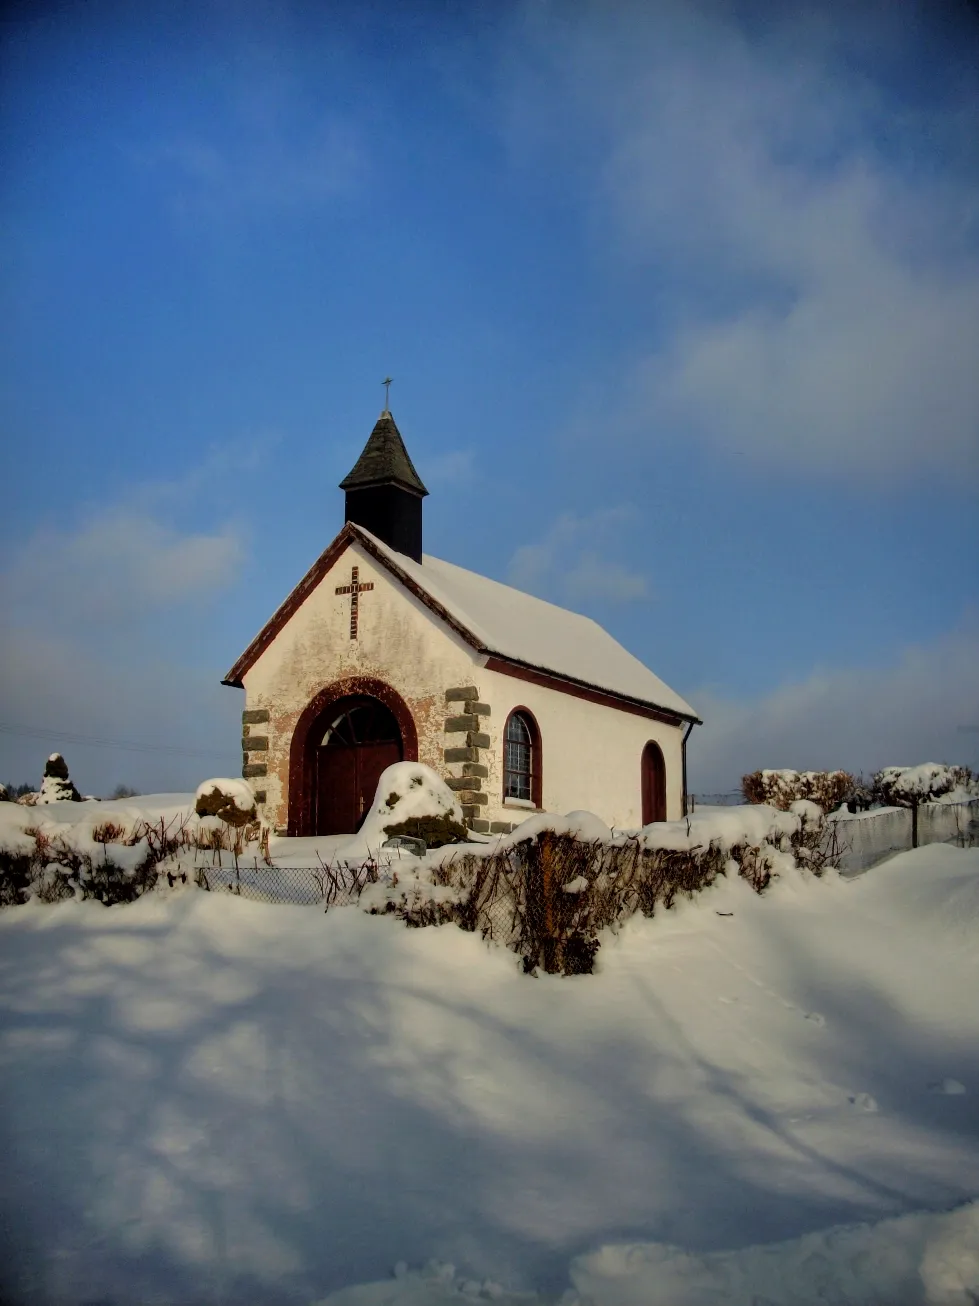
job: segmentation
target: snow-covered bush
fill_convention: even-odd
[[[799,772],[782,768],[782,770],[761,770],[743,776],[741,783],[743,795],[747,804],[765,804],[788,811],[795,802],[805,800],[818,804],[824,813],[834,810],[848,797],[854,786],[854,779],[849,773],[841,770],[830,772]]]
[[[60,753],[52,753],[46,763],[41,788],[36,800],[37,806],[66,801],[79,802],[83,801],[82,796],[71,781],[65,760]]]
[[[909,767],[890,766],[883,768],[873,776],[874,790],[885,804],[911,807],[923,802],[933,801],[958,789],[964,790],[967,796],[973,788],[973,777],[968,767],[943,764],[927,763]]]
[[[226,824],[238,828],[256,820],[256,806],[253,792],[245,780],[234,778],[213,778],[199,785],[195,794],[195,810],[198,816],[216,816]]]
[[[912,813],[912,847],[918,847],[918,811],[921,804],[940,800],[955,794],[967,799],[975,793],[975,780],[969,768],[944,764],[925,763],[910,767],[887,766],[876,773],[873,778],[874,792],[883,805],[909,807]]]
[[[525,970],[569,974],[590,973],[599,945],[598,933],[639,912],[652,917],[659,906],[669,910],[678,896],[689,896],[709,886],[721,874],[739,874],[760,894],[775,876],[802,864],[820,874],[826,861],[816,850],[823,834],[824,815],[813,803],[802,803],[799,811],[785,812],[769,807],[741,807],[648,826],[636,833],[615,835],[594,814],[577,812],[564,817],[543,814],[532,817],[496,843],[443,852],[365,888],[360,905],[371,911],[392,913],[414,926],[452,922],[510,947],[522,957]]]
[[[464,825],[462,812],[454,794],[432,768],[417,762],[398,762],[387,768],[381,775],[370,811],[361,828],[360,838],[376,848],[393,835],[405,835],[423,839],[430,848],[466,841],[469,835]]]

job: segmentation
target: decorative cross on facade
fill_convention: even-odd
[[[373,582],[359,584],[359,566],[353,565],[351,573],[351,583],[336,588],[335,593],[339,595],[351,594],[350,627],[350,639],[358,639],[358,619],[359,597],[360,593],[374,589]]]
[[[382,383],[385,388],[385,412],[390,412],[389,403],[389,389],[392,379],[388,375]]]

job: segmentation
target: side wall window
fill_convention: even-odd
[[[540,733],[533,715],[526,709],[518,708],[513,710],[507,719],[504,735],[504,774],[503,797],[533,802],[539,809],[542,795]]]

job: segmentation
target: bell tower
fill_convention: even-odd
[[[413,465],[389,408],[385,406],[361,454],[353,468],[339,485],[345,492],[345,520],[362,526],[392,548],[420,563],[422,559],[422,500],[428,493]]]

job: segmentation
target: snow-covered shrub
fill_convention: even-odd
[[[230,826],[242,827],[256,820],[256,807],[254,794],[245,780],[230,778],[215,778],[203,782],[198,788],[195,795],[195,810],[198,816],[215,816]]]
[[[912,814],[912,847],[918,847],[918,811],[921,804],[936,801],[956,793],[967,799],[975,791],[975,779],[968,767],[943,764],[925,763],[910,767],[887,766],[874,774],[873,781],[875,794],[884,805],[910,807]]]
[[[79,802],[83,801],[82,796],[71,781],[65,760],[60,753],[52,753],[46,763],[41,788],[35,803],[42,805],[66,801]]]
[[[923,802],[933,801],[957,789],[969,792],[973,784],[972,774],[968,767],[943,764],[927,763],[909,767],[884,767],[873,776],[873,786],[881,801],[888,805],[907,806],[911,807]]]
[[[14,801],[13,800],[6,786],[0,783],[0,802]]]
[[[765,804],[788,811],[795,802],[805,800],[818,804],[824,813],[836,810],[854,788],[854,779],[849,773],[841,770],[830,772],[799,772],[782,768],[782,770],[761,770],[743,776],[741,783],[743,796],[748,804]]]
[[[497,843],[445,851],[366,888],[360,903],[369,911],[393,913],[410,925],[421,926],[452,922],[510,947],[522,957],[525,970],[567,974],[591,973],[599,944],[599,933],[638,912],[652,917],[658,908],[670,909],[678,896],[690,896],[709,886],[720,874],[738,874],[761,893],[774,876],[801,863],[819,872],[823,863],[806,852],[822,833],[823,813],[810,802],[798,812],[782,812],[770,807],[743,807],[649,826],[637,833],[615,835],[592,813],[533,816]]]
[[[174,820],[150,822],[138,815],[128,826],[122,823],[122,813],[102,815],[99,806],[85,804],[76,819],[60,817],[50,805],[35,807],[30,813],[14,805],[0,811],[0,906],[13,906],[33,898],[45,903],[74,897],[95,899],[107,905],[132,901],[157,883],[158,866],[180,848],[180,832],[174,829]]]
[[[386,838],[396,835],[407,835],[425,840],[427,847],[439,847],[449,843],[465,842],[469,835],[463,823],[462,812],[454,794],[432,768],[417,762],[398,762],[387,768],[380,777],[371,809],[361,828],[360,837],[373,847],[379,847]]]

